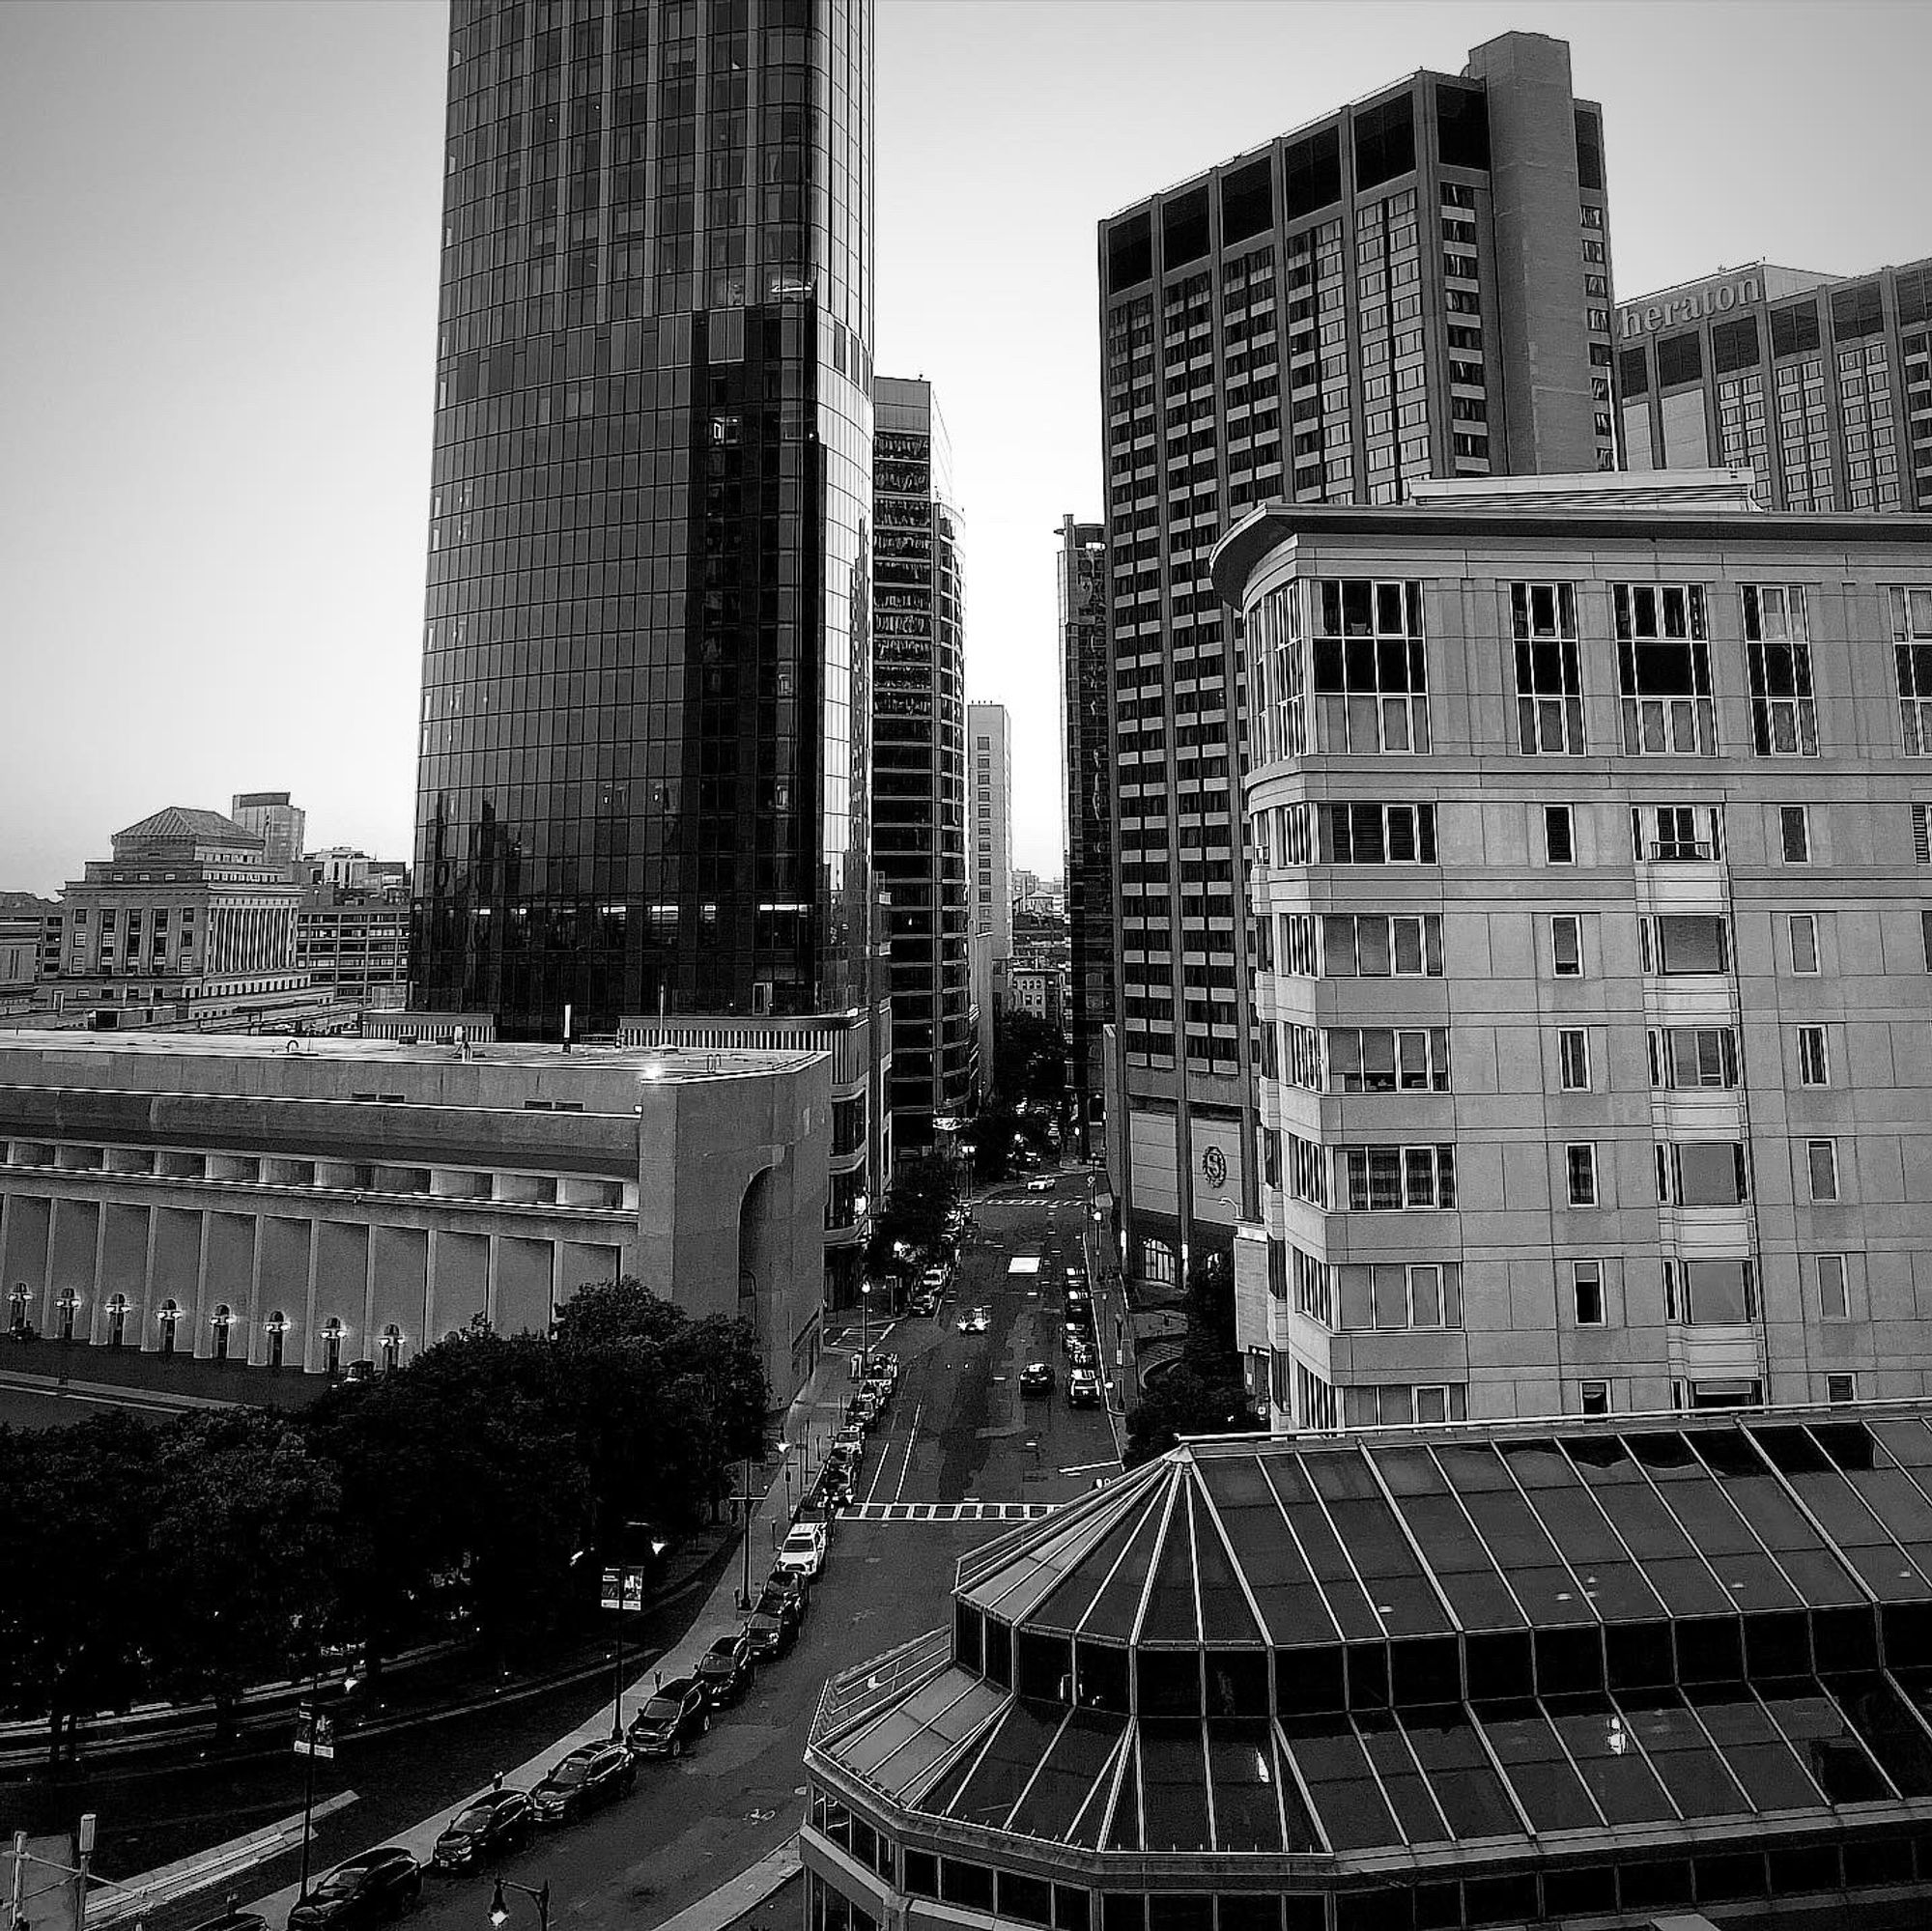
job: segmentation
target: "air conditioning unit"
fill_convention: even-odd
[[[769,1016],[773,1008],[774,981],[754,981],[753,988],[752,1011],[754,1016]]]

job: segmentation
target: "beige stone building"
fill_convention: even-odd
[[[319,1374],[392,1365],[481,1316],[502,1332],[548,1328],[556,1306],[581,1285],[630,1273],[694,1315],[740,1314],[757,1327],[776,1402],[787,1401],[817,1354],[827,1165],[833,1130],[829,1056],[803,1050],[734,1054],[384,1040],[39,1034],[0,1036],[0,1266],[9,1324],[72,1343]]]
[[[1216,588],[1244,611],[1251,694],[1245,781],[1263,1209],[1236,1242],[1239,1339],[1279,1427],[1921,1396],[1932,1381],[1932,519],[1758,513],[1747,472],[1423,485],[1406,509],[1267,505],[1217,546]]]

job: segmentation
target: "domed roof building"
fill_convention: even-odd
[[[1862,1927],[1921,1922],[1932,1872],[1932,1407],[1918,1405],[1378,1431],[1343,1436],[1198,1439],[961,1562],[952,1626],[828,1684],[808,1746],[810,1931],[1014,1923],[1062,1931],[1408,1931],[1455,1925],[1645,1925],[1675,1911],[1747,1923],[1809,1893],[1838,1908],[1857,1891]]]

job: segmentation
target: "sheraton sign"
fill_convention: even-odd
[[[1760,273],[1750,272],[1703,284],[1662,300],[1626,305],[1619,310],[1619,335],[1625,340],[1750,306],[1763,300],[1763,285]]]

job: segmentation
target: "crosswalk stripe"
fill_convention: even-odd
[[[1049,1503],[1005,1503],[993,1502],[941,1503],[867,1502],[853,1505],[842,1512],[844,1520],[890,1522],[1033,1521],[1050,1515],[1061,1505]]]

